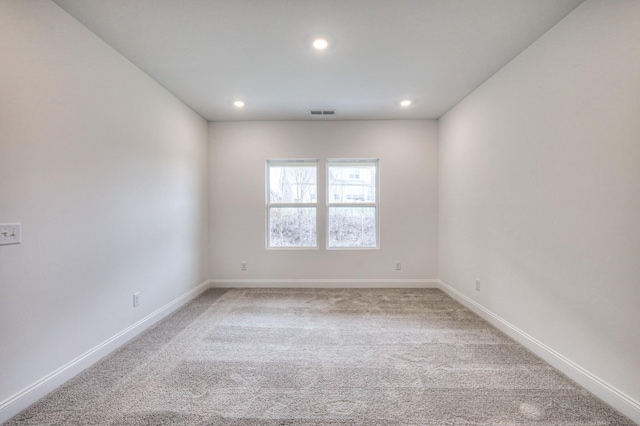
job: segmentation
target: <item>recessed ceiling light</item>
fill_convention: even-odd
[[[326,39],[321,38],[317,38],[312,43],[314,48],[318,50],[324,50],[328,45],[328,43]]]
[[[411,105],[411,101],[409,100],[402,100],[400,103],[401,106],[403,107],[407,107]]]
[[[237,107],[240,108],[244,107],[245,103],[242,101],[235,101],[233,105]]]

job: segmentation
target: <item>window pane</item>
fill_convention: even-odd
[[[316,247],[316,207],[273,207],[269,209],[270,247]]]
[[[329,229],[329,236],[328,247],[376,247],[376,207],[330,207],[328,223]]]
[[[307,165],[286,165],[276,164],[270,165],[269,169],[270,203],[313,203],[317,202],[317,168],[315,163]]]
[[[328,168],[329,194],[328,203],[376,203],[376,163],[346,163],[344,164],[331,164]]]

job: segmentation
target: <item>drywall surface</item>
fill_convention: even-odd
[[[439,273],[440,279],[636,401],[640,401],[640,195],[640,24],[640,1],[587,1],[440,119]],[[475,278],[481,279],[481,292],[475,291]]]
[[[338,121],[322,122],[210,122],[210,277],[214,279],[431,279],[437,277],[437,121]],[[379,158],[380,198],[380,249],[326,250],[324,246],[325,206],[325,162],[326,158]],[[267,159],[285,159],[289,158],[315,158],[320,160],[318,197],[319,207],[318,235],[319,249],[266,250],[265,165]],[[402,261],[402,271],[395,271],[395,260]],[[240,271],[240,261],[247,261],[247,271]]]
[[[200,117],[50,1],[35,0],[29,1],[0,1],[0,222],[22,222],[22,245],[0,246],[0,403],[133,324],[206,280],[207,178],[207,122]],[[141,306],[132,308],[132,293],[141,292]]]

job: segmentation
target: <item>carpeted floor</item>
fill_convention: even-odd
[[[9,421],[8,425],[434,425],[630,425],[634,424],[437,289],[242,289],[238,290],[209,290],[189,305]]]

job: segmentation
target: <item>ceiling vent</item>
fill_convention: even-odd
[[[313,115],[333,115],[335,114],[335,110],[310,110],[310,114]]]

